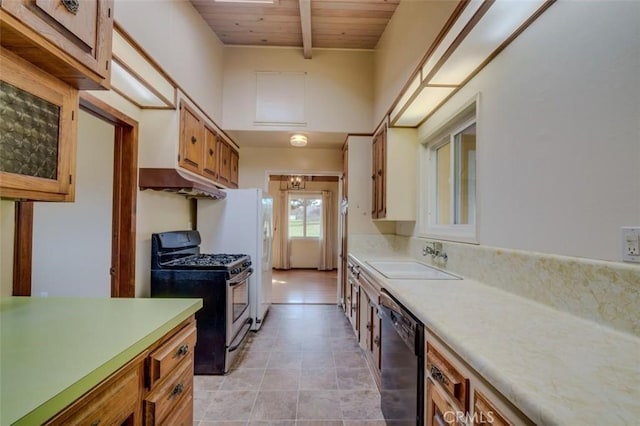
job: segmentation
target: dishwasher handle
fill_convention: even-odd
[[[421,350],[421,346],[418,341],[418,336],[420,323],[416,321],[408,311],[394,300],[383,291],[380,296],[380,311],[384,317],[383,321],[388,320],[404,342],[414,353],[418,354]]]

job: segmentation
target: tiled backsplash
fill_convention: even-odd
[[[350,248],[382,255],[386,253],[405,254],[424,262],[538,302],[559,310],[587,319],[624,332],[640,336],[640,266],[617,262],[610,262],[483,246],[448,242],[443,242],[443,249],[449,257],[445,264],[441,259],[434,262],[430,256],[422,257],[422,250],[428,239],[388,235],[358,235],[349,237]]]

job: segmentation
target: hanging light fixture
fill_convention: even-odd
[[[306,178],[302,176],[291,176],[288,183],[288,189],[297,190],[301,190],[305,189],[305,184]]]
[[[295,147],[302,147],[306,145],[307,143],[307,138],[305,135],[299,134],[295,134],[290,137],[290,144]]]

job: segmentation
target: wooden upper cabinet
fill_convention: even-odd
[[[385,218],[386,214],[386,158],[385,154],[386,150],[386,127],[382,127],[384,128],[376,134],[373,140],[372,157],[372,218]]]
[[[205,128],[203,120],[193,108],[189,107],[186,103],[182,103],[180,107],[181,111],[181,126],[179,148],[180,154],[179,161],[179,165],[186,169],[197,173],[201,172],[203,165],[203,160],[205,141]]]
[[[204,132],[204,146],[203,175],[211,179],[216,180],[218,179],[219,161],[220,154],[219,156],[220,143],[218,134],[212,129],[209,126],[205,125]]]
[[[230,174],[230,186],[233,188],[238,188],[239,172],[239,156],[238,152],[231,148],[230,151],[230,163],[231,167]]]
[[[108,89],[110,85],[111,61],[111,50],[113,26],[113,0],[13,0],[1,2],[0,19],[1,23],[0,42],[2,46],[10,50],[54,76],[79,89]]]
[[[227,142],[221,139],[220,148],[220,163],[218,181],[224,185],[229,187],[231,180],[231,148]]]
[[[406,128],[389,128],[385,126],[374,135],[372,146],[372,204],[371,211],[373,219],[396,221],[414,221],[416,217],[416,203],[417,161],[418,153],[417,130]]]
[[[70,201],[74,200],[78,99],[78,91],[53,77],[9,51],[0,47],[0,61],[2,68],[0,79],[0,109],[2,117],[0,121],[0,197],[40,201]]]
[[[342,185],[342,198],[344,199],[348,199],[348,147],[345,143],[345,146],[343,150],[343,164]]]
[[[183,168],[209,179],[222,186],[234,188],[238,188],[239,164],[239,154],[220,134],[215,127],[208,123],[201,112],[184,101],[180,105],[181,114],[178,165]]]

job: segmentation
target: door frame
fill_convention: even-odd
[[[89,93],[80,91],[80,109],[115,126],[113,178],[112,237],[112,253],[110,273],[111,277],[111,297],[135,297],[136,218],[137,189],[138,122]],[[33,201],[16,201],[15,220],[13,291],[13,296],[31,296],[31,286],[33,226]]]

